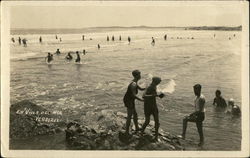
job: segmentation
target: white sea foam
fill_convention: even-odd
[[[158,88],[160,92],[161,91],[163,93],[173,93],[175,90],[176,83],[175,82],[173,79],[170,79],[169,82],[168,82],[162,86]]]

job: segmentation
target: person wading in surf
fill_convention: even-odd
[[[185,139],[185,136],[187,127],[187,123],[190,122],[195,122],[197,127],[200,138],[200,142],[199,142],[198,146],[202,146],[204,144],[203,127],[203,122],[205,118],[205,97],[201,94],[201,90],[202,86],[199,84],[197,84],[193,86],[195,96],[196,96],[194,103],[195,112],[191,113],[190,115],[185,117],[183,120],[183,132],[181,137],[184,139]]]
[[[155,123],[155,136],[154,140],[157,141],[158,139],[158,130],[160,125],[159,120],[159,114],[156,102],[156,97],[164,98],[162,97],[166,96],[162,93],[158,95],[157,92],[157,85],[159,85],[161,81],[161,78],[159,77],[153,77],[152,80],[152,82],[149,87],[147,87],[144,94],[143,93],[144,103],[144,107],[145,121],[142,127],[141,132],[144,133],[144,131],[149,123],[150,123],[150,116],[153,115]]]
[[[139,131],[138,121],[138,117],[135,106],[135,99],[140,100],[138,101],[143,101],[143,99],[137,96],[138,92],[138,90],[142,90],[141,91],[145,90],[145,88],[141,88],[138,84],[137,82],[141,79],[141,72],[138,70],[134,70],[132,73],[132,74],[134,78],[130,83],[128,86],[127,90],[123,99],[124,104],[127,109],[127,113],[126,130],[125,135],[128,136],[129,136],[129,129],[131,121],[132,115],[136,131]]]

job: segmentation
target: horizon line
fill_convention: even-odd
[[[242,25],[233,26],[225,25],[216,25],[218,26],[211,25],[207,25],[191,26],[149,26],[142,25],[138,26],[98,26],[90,27],[74,28],[10,28],[10,30],[27,29],[34,29],[32,30],[39,29],[45,29],[43,30],[50,29],[83,29],[100,28],[141,28],[139,27],[144,28],[142,27],[147,28],[186,28],[203,27],[222,27],[233,28],[242,27]]]

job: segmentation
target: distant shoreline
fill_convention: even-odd
[[[207,30],[212,31],[210,30],[219,31],[240,31],[242,30],[242,26],[233,27],[223,26],[207,26],[187,27],[157,27],[141,26],[125,27],[113,26],[111,27],[101,27],[81,28],[77,29],[67,28],[68,29],[63,28],[43,29],[36,28],[30,29],[21,28],[15,29],[11,29],[10,32],[11,35],[28,34],[68,34],[72,33],[73,34],[80,33],[99,32],[112,31],[116,31],[128,29],[139,29],[137,30],[144,29],[161,29],[180,30]]]

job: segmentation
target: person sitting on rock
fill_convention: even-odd
[[[149,87],[147,87],[144,94],[143,93],[144,103],[144,107],[145,121],[142,127],[141,132],[143,133],[147,126],[150,122],[150,116],[153,115],[155,123],[155,136],[154,140],[157,141],[158,139],[158,130],[160,125],[159,120],[159,114],[156,102],[156,97],[164,98],[164,94],[162,92],[159,96],[157,93],[157,85],[159,85],[161,81],[161,78],[159,77],[153,77],[152,80],[152,82]]]

